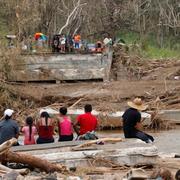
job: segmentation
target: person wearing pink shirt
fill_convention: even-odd
[[[65,114],[67,114],[67,108],[65,107],[61,107],[59,111],[60,112],[60,116],[58,117],[59,123],[58,121],[59,135],[59,140],[57,141],[72,141],[73,139],[73,128],[72,123],[70,117],[69,117]]]
[[[33,118],[31,117],[27,117],[26,120],[26,124],[22,129],[22,131],[24,135],[24,145],[27,145],[36,144],[35,138],[35,134],[37,134],[37,130],[35,126],[33,124]]]

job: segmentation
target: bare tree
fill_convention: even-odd
[[[75,1],[73,1],[73,7],[72,11],[68,14],[66,21],[66,22],[61,28],[59,32],[60,35],[64,29],[71,23],[72,23],[73,20],[77,20],[75,19],[80,17],[78,16],[80,15],[82,10],[82,6],[86,5],[88,3],[82,3],[81,5],[81,0],[78,0],[75,4]],[[63,5],[67,11],[67,6],[65,4],[63,0],[62,1]],[[78,23],[78,25],[75,30],[76,32],[80,26],[80,23]]]
[[[140,34],[142,38],[152,32],[157,38],[157,43],[162,46],[164,38],[170,36],[178,36],[180,32],[180,11],[179,0],[162,0],[164,1],[156,0],[90,0],[50,0],[20,0],[16,1],[8,0],[6,1],[0,0],[0,15],[3,15],[6,19],[8,23],[8,28],[20,37],[26,34],[31,34],[38,31],[44,32],[46,34],[51,35],[55,33],[60,33],[64,32],[73,34],[79,31],[85,37],[96,37],[101,36],[105,33],[109,33],[113,35],[120,31],[133,31]]]

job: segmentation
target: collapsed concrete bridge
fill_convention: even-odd
[[[32,81],[56,81],[81,80],[94,80],[98,79],[103,80],[107,80],[109,77],[111,67],[112,59],[112,52],[105,54],[101,53],[95,54],[42,54],[26,55],[22,55],[22,59],[17,62],[13,70],[9,76],[9,81],[21,81],[25,82]]]

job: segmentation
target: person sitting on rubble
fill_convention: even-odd
[[[35,137],[36,132],[37,134],[37,130],[36,128],[33,124],[33,118],[29,116],[29,117],[26,118],[26,125],[21,129],[23,130],[21,130],[24,135],[24,145],[27,145],[36,144]]]
[[[139,98],[135,98],[133,102],[129,102],[127,103],[130,108],[125,111],[122,117],[123,121],[123,129],[125,138],[136,138],[141,139],[141,140],[146,142],[147,143],[155,141],[153,140],[155,139],[151,136],[141,131],[142,127],[141,120],[141,115],[140,111],[147,109],[147,105],[145,105],[143,104],[141,99]]]
[[[53,143],[54,141],[53,132],[54,134],[54,120],[50,118],[49,114],[45,111],[44,111],[42,112],[41,113],[40,118],[37,123],[37,129],[39,137],[37,139],[37,144],[49,143]]]
[[[76,121],[74,125],[74,129],[78,136],[79,141],[80,140],[83,140],[98,139],[96,135],[95,136],[95,131],[97,127],[97,118],[93,115],[91,114],[92,110],[92,106],[90,104],[86,104],[84,107],[84,109],[85,113],[81,115],[78,116]],[[79,125],[80,129],[78,127]]]
[[[2,121],[0,121],[0,144],[4,143],[6,141],[12,139],[10,138],[14,138],[18,139],[19,135],[19,127],[16,121],[16,120],[13,119],[13,116],[14,110],[10,109],[6,109],[4,112],[4,116]],[[14,145],[19,145],[19,143],[18,143]]]
[[[58,118],[58,122],[59,136],[59,140],[57,141],[72,141],[73,139],[73,128],[72,123],[70,117],[67,116],[67,108],[65,107],[61,107],[59,110],[60,116]]]

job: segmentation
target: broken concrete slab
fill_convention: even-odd
[[[115,164],[122,165],[134,166],[135,165],[149,165],[156,164],[156,163],[158,159],[158,148],[150,144],[138,143],[135,141],[130,141],[126,141],[113,144],[108,143],[103,145],[94,145],[94,150],[88,150],[88,149],[77,151],[72,151],[71,148],[60,149],[58,148],[53,149],[51,148],[51,144],[49,144],[49,149],[43,150],[30,150],[24,151],[32,155],[54,162],[62,163],[67,166],[67,167],[72,168],[80,166],[88,167],[89,166],[89,162],[93,162],[95,157],[95,159],[98,158],[104,159],[111,162]]]
[[[157,148],[154,146],[150,147],[141,147],[122,149],[117,149],[113,151],[99,150],[86,151],[70,152],[65,152],[55,153],[36,155],[35,156],[46,159],[53,162],[57,162],[65,164],[67,167],[71,168],[81,166],[88,167],[91,160],[89,157],[93,157],[98,158],[98,157],[103,158],[117,164],[122,165],[134,166],[137,165],[149,165],[156,164],[157,158],[158,160],[158,155]]]
[[[25,82],[30,81],[52,81],[77,80],[100,79],[104,80],[108,79],[110,71],[112,60],[112,52],[108,52],[108,55],[102,54],[65,54],[54,54],[32,55],[22,55],[20,60],[15,64],[14,71],[9,74],[8,80],[13,81],[21,81]]]

